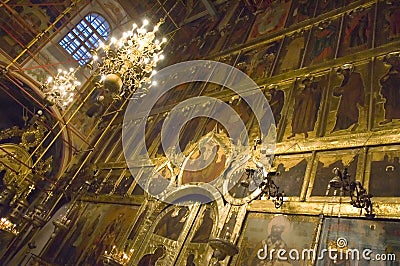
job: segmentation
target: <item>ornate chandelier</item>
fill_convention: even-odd
[[[49,76],[45,83],[40,87],[45,95],[45,100],[52,105],[56,104],[59,108],[64,109],[73,101],[75,95],[76,87],[82,85],[77,79],[75,75],[76,69],[70,68],[69,71],[61,70],[63,69],[58,69],[58,73],[55,77]]]
[[[134,23],[131,30],[123,33],[123,36],[118,40],[112,37],[108,44],[100,44],[99,49],[92,52],[92,60],[87,66],[92,69],[97,65],[96,75],[101,76],[100,81],[118,100],[122,97],[129,97],[130,94],[143,86],[143,84],[151,84],[151,76],[156,73],[154,69],[159,61],[163,59],[162,50],[162,44],[166,42],[166,38],[156,39],[156,33],[159,29],[160,25],[165,21],[161,18],[152,31],[147,31],[146,27],[150,22],[144,19],[143,24],[140,28]]]

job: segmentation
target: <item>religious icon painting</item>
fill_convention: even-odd
[[[189,145],[194,143],[197,141],[197,137],[198,133],[203,126],[206,119],[207,118],[201,117],[196,117],[187,122],[187,124],[182,128],[179,139],[179,146],[181,151],[184,151]]]
[[[188,98],[196,95],[190,95],[196,93],[195,91],[191,89],[194,84],[195,83],[184,83],[172,88],[166,92],[166,96],[165,96],[167,99],[164,104],[164,108],[166,106],[172,105],[173,106],[184,100],[184,98]]]
[[[179,173],[178,178],[178,185],[207,183],[215,186],[219,186],[221,182],[221,178],[226,168],[229,164],[232,155],[230,151],[231,147],[231,139],[223,132],[218,132],[212,131],[205,136],[201,138],[198,142],[194,144],[188,155],[188,160],[185,160]]]
[[[237,4],[228,1],[223,4],[216,7],[217,14],[225,14],[217,18],[210,16],[207,21],[207,23],[203,26],[204,30],[199,34],[202,35],[202,41],[199,48],[199,57],[205,57],[215,52],[221,51],[222,45],[224,44],[224,40],[220,40],[227,38],[224,28],[228,27],[227,25],[232,18],[233,14],[237,12]],[[229,12],[227,11],[233,9],[234,11]]]
[[[159,158],[153,159],[153,162],[156,166],[152,172],[148,175],[146,179],[142,178],[143,182],[145,183],[146,189],[151,195],[159,195],[166,190],[168,186],[176,185],[176,175],[172,166],[172,164],[166,161],[166,157]],[[145,173],[143,176],[146,177]]]
[[[253,117],[253,112],[252,110],[245,100],[238,95],[236,95],[231,97],[231,98],[227,103],[237,114],[240,117],[233,118],[232,115],[230,119],[228,122],[230,127],[233,128],[237,128],[239,127],[238,123],[243,122],[244,126],[248,129],[250,125],[251,121]]]
[[[285,118],[289,104],[290,95],[294,85],[294,80],[290,80],[277,84],[271,84],[265,87],[263,90],[274,118],[275,124],[277,131],[277,141],[281,141],[281,136],[280,129],[285,128],[288,120]],[[258,121],[254,120],[251,131],[251,135],[259,136],[259,130]]]
[[[210,260],[213,252],[208,243],[211,238],[216,235],[218,219],[218,212],[214,204],[210,205],[203,205],[198,212],[196,220],[193,226],[188,235],[187,241],[183,244],[182,249],[175,265],[203,265],[207,264]]]
[[[66,251],[73,252],[64,256],[59,256],[59,259],[63,258],[67,260],[64,264],[81,265],[95,265],[102,262],[105,256],[111,252],[116,252],[124,249],[124,246],[118,246],[115,244],[124,241],[126,232],[130,225],[131,220],[135,218],[138,208],[137,206],[132,206],[112,204],[108,204],[100,206],[93,204],[89,204],[88,207],[89,212],[80,218],[71,232],[71,236],[65,244],[67,248]]]
[[[287,24],[286,28],[287,27],[292,26],[290,25],[296,24],[311,18],[313,17],[315,12],[317,1],[309,0],[294,0],[291,9],[289,17],[288,15]]]
[[[324,21],[313,27],[309,43],[307,47],[307,50],[304,62],[304,66],[309,66],[318,64],[329,60],[334,58],[336,54],[337,42],[338,44],[339,26],[340,26],[339,19],[335,19],[331,21],[329,20]]]
[[[376,25],[376,29],[375,46],[377,47],[382,45],[399,39],[400,35],[400,0],[394,1],[379,1],[377,14],[378,14],[382,17],[379,19],[377,19]]]
[[[372,44],[372,38],[374,15],[375,7],[373,4],[372,6],[359,8],[351,11],[345,15],[344,23],[342,33],[341,43],[340,44],[338,56],[343,56],[365,50],[370,48]]]
[[[146,124],[145,141],[146,145],[141,150],[136,152],[136,159],[141,156],[147,153],[148,154],[150,155],[156,146],[154,146],[158,143],[160,136],[162,127],[168,114],[169,113],[161,113],[163,114],[158,114],[152,123],[147,126]],[[141,141],[143,140],[139,140],[139,142]]]
[[[400,263],[399,257],[400,255],[400,242],[399,225],[398,221],[390,220],[372,220],[349,218],[332,218],[324,218],[319,245],[318,255],[320,259],[316,260],[316,265],[319,266],[347,265],[351,266],[362,265],[396,265]],[[328,252],[325,252],[326,256],[322,255],[323,250],[330,250],[336,250],[335,255],[327,256]],[[373,258],[381,258],[385,258],[385,262],[381,263]],[[363,257],[366,258],[366,263],[359,263]]]
[[[143,203],[147,204],[141,206],[138,210],[135,218],[130,221],[131,223],[127,229],[125,239],[126,239],[125,244],[125,251],[131,253],[129,259],[133,256],[133,252],[135,252],[141,244],[147,234],[151,224],[145,221],[149,220],[151,213],[151,205],[147,200]]]
[[[276,66],[274,70],[274,75],[278,75],[284,73],[288,71],[297,69],[301,66],[303,59],[305,48],[309,34],[309,29],[304,31],[300,31],[296,32],[291,35],[285,37],[282,47],[279,54],[279,58],[277,61]]]
[[[318,3],[316,16],[320,15],[325,13],[339,8],[343,6],[344,0],[337,0],[333,1],[329,0],[319,0]]]
[[[250,52],[245,52],[243,51],[237,56],[236,61],[234,66],[238,69],[243,72],[247,75],[249,75],[252,69],[252,61],[254,54],[253,54]],[[237,77],[233,75],[232,77],[233,81],[232,82],[233,84],[237,83],[236,79]]]
[[[157,155],[165,155],[164,148],[168,147],[172,147],[172,143],[170,140],[178,141],[180,150],[183,151],[189,146],[197,141],[199,133],[202,129],[208,117],[212,116],[213,104],[207,102],[191,106],[182,110],[182,109],[173,117],[171,117],[170,124],[166,124],[171,131],[165,132],[165,140],[164,144],[160,142],[159,147],[158,145]],[[177,122],[181,122],[180,126]]]
[[[353,181],[358,180],[358,177],[363,174],[358,175],[357,170],[362,171],[362,167],[359,167],[359,164],[362,164],[363,160],[358,159],[363,156],[363,149],[355,149],[353,150],[340,150],[325,152],[318,152],[313,163],[311,174],[310,183],[308,186],[310,188],[307,192],[307,197],[317,197],[332,196],[334,195],[339,196],[341,192],[332,188],[328,190],[329,181],[336,175],[333,173],[333,169],[336,168],[343,172],[345,167],[350,176],[350,180]]]
[[[192,112],[191,107],[185,106],[186,107],[175,108],[166,114],[165,120],[164,120],[159,124],[159,128],[153,128],[153,130],[157,136],[153,141],[154,147],[155,147],[154,152],[159,155],[163,155],[172,150],[176,149],[175,145],[179,143],[179,139],[181,131],[185,125],[184,121],[188,121],[188,118]],[[153,153],[153,150],[148,150]],[[164,127],[165,131],[162,131]]]
[[[218,129],[222,128],[222,125],[216,120],[212,118],[205,118],[206,122],[205,120],[204,126],[199,135],[199,139],[200,138],[206,135],[212,131],[218,131]]]
[[[217,121],[211,118],[215,110],[214,104],[206,102],[208,103],[202,103],[192,110],[191,117],[197,117],[190,120],[185,126],[185,127],[181,133],[180,141],[181,149],[182,151],[186,150],[193,144],[213,130],[216,129]]]
[[[362,132],[367,130],[370,94],[370,85],[369,81],[371,76],[370,62],[359,62],[355,64],[347,63],[333,70],[331,74],[331,79],[327,102],[328,106],[327,109],[328,111],[326,121],[325,135],[332,135],[345,134],[357,132]]]
[[[241,44],[244,43],[249,33],[251,26],[254,21],[255,16],[248,8],[244,7],[239,7],[239,13],[233,22],[231,20],[229,27],[225,28],[226,41],[224,45],[223,49],[229,49]]]
[[[306,175],[307,169],[311,167],[311,153],[305,153],[307,154],[295,155],[279,155],[274,158],[274,165],[273,169],[277,171],[277,176],[273,178],[275,182],[279,188],[280,191],[283,191],[286,197],[299,198],[303,187],[304,179]]]
[[[273,42],[262,45],[250,50],[244,52],[243,57],[249,58],[247,59],[248,67],[247,74],[255,81],[266,78],[270,76],[275,62],[276,57],[278,53],[281,41],[279,40]]]
[[[205,83],[201,83],[201,95],[208,95],[216,93],[220,93],[224,88],[223,86],[215,83],[207,82]],[[228,54],[217,59],[216,61],[232,66],[234,65],[236,60],[237,60],[238,55],[236,54]],[[221,75],[227,75],[230,73],[221,73],[221,71],[218,71],[220,72],[214,74]],[[228,78],[227,82],[229,82],[229,80],[233,78],[230,74],[227,78]]]
[[[319,130],[322,118],[323,108],[323,98],[328,88],[328,74],[325,72],[322,72],[304,76],[298,79],[292,93],[291,102],[287,115],[287,121],[284,133],[283,134],[283,140],[287,141],[293,139],[305,139],[318,137],[320,134]]]
[[[400,125],[400,94],[398,88],[400,81],[400,53],[396,52],[393,52],[377,58],[374,63],[374,82],[373,86],[374,90],[373,95],[374,95],[373,104],[373,129],[378,130],[396,128]]]
[[[399,171],[400,167],[400,146],[387,146],[383,147],[378,147],[369,149],[367,159],[365,181],[368,185],[368,192],[372,194],[375,197],[400,197],[400,192],[398,186],[400,179]]]
[[[193,223],[199,208],[197,205],[192,205],[188,206],[174,206],[168,207],[161,212],[153,222],[149,233],[142,242],[140,250],[134,255],[132,260],[134,265],[151,265],[150,263],[157,265],[173,265],[177,258],[181,250],[181,247],[185,240]]]
[[[284,28],[289,13],[292,0],[281,0],[277,1],[270,2],[269,6],[263,10],[258,11],[258,15],[256,17],[249,35],[248,40],[249,41],[271,33],[275,32]]]
[[[201,57],[205,57],[208,56],[215,46],[218,41],[220,40],[221,36],[221,34],[217,28],[214,28],[204,34],[203,37],[203,38],[199,45],[199,51],[197,55],[197,56]]]
[[[239,254],[234,257],[232,265],[243,266],[270,265],[275,265],[290,266],[288,265],[302,266],[309,265],[312,258],[302,260],[297,258],[297,255],[301,258],[301,254],[297,254],[291,250],[299,250],[312,248],[313,243],[315,240],[317,232],[318,217],[304,216],[289,216],[280,214],[276,215],[259,213],[249,213],[245,221],[243,230],[238,243],[240,247]],[[280,249],[284,249],[287,256],[287,260],[279,260],[274,256],[270,256],[272,250],[276,251]],[[289,252],[291,254],[289,259]]]

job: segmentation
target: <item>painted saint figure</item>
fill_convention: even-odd
[[[193,243],[208,243],[213,227],[214,222],[212,218],[212,210],[211,208],[207,208],[204,213],[203,216],[203,220],[201,226],[198,228],[191,241]]]
[[[282,59],[280,67],[280,72],[283,72],[297,68],[298,68],[301,62],[305,44],[303,35],[301,35],[297,37],[293,36],[293,38],[287,45],[284,49],[284,53],[286,50],[286,53]]]
[[[321,89],[318,82],[313,82],[311,77],[307,77],[301,82],[304,88],[299,91],[296,96],[295,101],[293,112],[292,123],[292,134],[287,138],[289,139],[295,137],[295,135],[303,133],[306,138],[308,137],[308,132],[313,131],[316,123],[321,100]]]
[[[192,252],[187,258],[186,262],[186,266],[196,266],[195,261],[195,256]]]
[[[248,39],[250,40],[258,37],[264,34],[270,33],[280,29],[284,27],[287,16],[290,9],[291,4],[292,0],[282,0],[278,1],[274,1],[267,7],[263,13],[258,14],[252,28],[250,35]]]
[[[282,90],[278,89],[278,85],[271,85],[270,88],[269,92],[270,96],[269,104],[275,121],[275,125],[278,125],[280,121],[281,117],[281,112],[284,105],[284,93]]]
[[[353,25],[349,25],[349,47],[357,47],[361,45],[366,45],[368,40],[369,22],[369,18],[367,13],[363,15],[354,19],[358,21]]]
[[[386,13],[385,18],[387,22],[389,30],[389,39],[392,39],[398,37],[400,33],[400,3],[393,1],[389,10],[390,11]]]
[[[275,58],[279,48],[279,42],[274,42],[270,44],[269,44],[260,51],[255,54],[252,64],[254,67],[252,70],[251,74],[251,78],[256,79],[267,77],[272,69]]]
[[[315,6],[313,6],[313,1],[315,4],[315,1],[309,0],[299,0],[298,2],[298,6],[295,8],[293,14],[295,24],[296,23],[298,23],[307,19],[313,16],[313,11],[314,13]]]
[[[280,266],[288,266],[293,264],[289,260],[281,260],[277,258],[277,256],[270,255],[270,251],[273,250],[277,251],[282,249],[287,251],[289,250],[288,246],[282,236],[283,233],[287,233],[290,229],[290,222],[286,217],[282,215],[278,215],[271,220],[268,226],[268,234],[267,238],[261,241],[261,245],[258,245],[259,248],[254,249],[257,251],[261,248],[264,251],[256,255],[253,251],[251,265],[253,266],[257,265]]]
[[[164,246],[158,246],[154,252],[154,253],[147,254],[142,257],[138,263],[138,266],[153,266],[157,265],[157,262],[166,255],[166,250]]]
[[[357,72],[354,72],[354,67],[350,64],[345,64],[344,66],[338,69],[338,74],[343,75],[343,80],[340,86],[333,89],[333,97],[340,97],[340,101],[336,116],[336,123],[332,131],[333,132],[335,131],[347,129],[352,125],[351,131],[356,130],[359,125],[358,123],[359,119],[359,110],[358,106],[364,107],[364,85],[361,74]]]
[[[381,91],[382,96],[385,100],[384,106],[385,112],[384,120],[379,124],[382,125],[392,122],[393,119],[400,119],[400,91],[399,87],[400,83],[400,59],[398,55],[392,56],[385,56],[384,63],[390,67],[389,71],[380,79]]]
[[[183,207],[178,210],[178,212],[175,216],[174,213],[175,210],[172,210],[163,217],[162,218],[158,223],[154,231],[155,234],[168,238],[175,241],[178,240],[178,239],[183,228],[185,223],[188,211],[187,207]]]
[[[312,53],[312,64],[318,63],[328,59],[332,57],[334,53],[335,49],[334,50],[336,39],[336,33],[337,31],[335,26],[331,24],[329,25],[321,26],[321,29],[315,33],[315,42],[314,47]]]

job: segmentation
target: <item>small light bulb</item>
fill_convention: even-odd
[[[62,69],[58,69],[58,73],[61,73],[62,71]]]
[[[164,38],[163,37],[162,41],[164,44],[167,40],[164,36]]]
[[[159,57],[160,60],[163,60],[165,58],[163,54],[162,53]]]
[[[133,29],[136,29],[137,28],[137,24],[135,22],[132,26]]]
[[[115,37],[113,37],[112,36],[111,41],[112,44],[116,42],[117,41]]]
[[[156,86],[158,84],[157,81],[153,81],[152,84],[154,86]]]
[[[94,55],[93,58],[94,61],[97,61],[98,60],[98,56],[96,55]]]
[[[149,21],[146,19],[144,19],[143,22],[143,26],[145,26],[149,24]]]
[[[72,68],[70,68],[69,71],[72,72],[75,70]]]

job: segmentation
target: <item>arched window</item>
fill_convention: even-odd
[[[90,50],[97,48],[100,42],[106,42],[110,35],[110,27],[108,22],[100,15],[96,13],[90,13],[83,18],[59,43],[63,48],[77,60],[80,65],[83,65],[88,62],[91,58]]]

